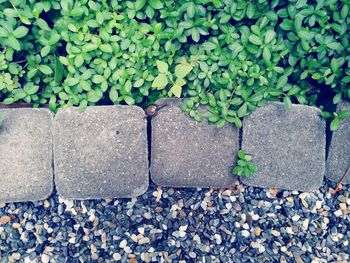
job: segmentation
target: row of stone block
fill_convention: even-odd
[[[147,124],[142,108],[127,106],[108,106],[88,107],[83,113],[76,108],[66,108],[54,115],[46,109],[6,109],[0,110],[3,122],[0,128],[0,202],[30,201],[44,199],[52,193],[54,184],[58,193],[64,197],[75,199],[89,199],[138,196],[147,190],[149,182],[149,170],[153,181],[160,186],[185,187],[229,187],[238,179],[231,174],[231,170],[236,161],[236,155],[240,147],[238,129],[229,124],[220,129],[204,121],[198,122],[185,115],[180,108],[181,100],[167,99],[158,102],[165,105],[151,121],[151,164],[149,169],[147,134]],[[325,174],[326,136],[325,123],[317,108],[300,105],[293,105],[292,109],[286,109],[283,104],[274,102],[260,108],[244,119],[243,128],[242,148],[251,155],[258,168],[258,172],[251,177],[242,177],[243,183],[253,186],[278,188],[305,191],[312,191],[321,186]],[[350,122],[346,119],[333,137],[327,164],[327,178],[337,181],[350,162]],[[342,109],[349,108],[349,104],[341,104]]]

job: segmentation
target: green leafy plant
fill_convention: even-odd
[[[335,112],[333,113],[334,117],[330,124],[330,129],[331,131],[335,131],[339,128],[341,121],[350,116],[350,111],[338,111],[340,112]]]
[[[134,1],[112,0],[54,0],[50,1],[0,0],[0,101],[6,104],[22,101],[39,106],[47,103],[52,111],[69,106],[78,106],[82,109],[90,105],[107,104],[135,104],[145,107],[159,98],[173,96],[185,98],[184,111],[196,119],[204,118],[220,127],[229,122],[241,128],[241,119],[268,101],[283,101],[288,108],[294,103],[319,106],[319,98],[326,88],[331,90],[334,104],[350,99],[350,65],[349,54],[350,16],[348,0],[313,1],[301,0],[290,1],[198,0],[194,1],[182,0],[138,0]],[[337,124],[343,114],[330,112]],[[202,115],[199,110],[203,106],[207,107],[207,113]]]
[[[232,169],[232,173],[233,175],[244,176],[252,176],[257,170],[257,166],[252,162],[252,158],[251,156],[246,154],[243,150],[239,150],[237,154],[238,159],[237,161],[237,165]]]
[[[181,97],[182,87],[186,84],[185,77],[190,73],[193,68],[192,65],[188,64],[184,58],[181,63],[175,66],[175,70],[174,74],[170,73],[168,63],[157,60],[156,62],[159,73],[155,78],[152,83],[152,87],[154,87],[160,90],[164,89],[168,84],[171,84],[171,87],[168,93],[168,97],[173,95],[179,98]]]

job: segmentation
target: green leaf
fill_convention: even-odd
[[[237,154],[237,155],[240,159],[244,159],[245,157],[245,152],[243,150],[239,150]]]
[[[343,47],[341,44],[342,43],[334,42],[330,42],[332,43],[328,43],[327,46],[329,48],[335,50],[339,53],[343,51],[344,48]]]
[[[100,99],[100,98],[95,90],[90,90],[87,95],[87,99],[89,102],[93,102],[94,103],[99,101]]]
[[[145,6],[146,0],[137,0],[135,3],[135,11],[139,11],[140,10]]]
[[[193,41],[195,42],[199,42],[200,38],[200,34],[198,29],[195,27],[191,29],[191,36]]]
[[[124,99],[125,102],[129,105],[134,105],[135,103],[134,99],[133,98],[129,96],[125,96]]]
[[[249,41],[255,45],[258,45],[259,46],[263,44],[261,39],[257,35],[251,34],[248,39],[249,39]]]
[[[193,67],[191,65],[187,64],[180,64],[175,67],[175,76],[178,78],[184,79],[182,78],[184,78],[192,71]]]
[[[270,30],[266,32],[265,37],[265,44],[267,44],[271,42],[276,36],[276,35],[275,31],[271,30]]]
[[[158,70],[160,73],[167,73],[168,71],[168,64],[159,60],[157,60],[156,63]]]
[[[6,36],[7,38],[9,34],[7,30],[6,30],[2,27],[0,25],[0,37],[6,38]]]
[[[178,85],[182,87],[183,86],[187,83],[186,82],[184,79],[180,78],[176,79],[175,83]]]
[[[289,97],[284,97],[284,103],[287,109],[290,109],[292,107],[292,103]]]
[[[16,28],[13,33],[14,37],[18,39],[19,38],[21,38],[27,35],[28,31],[29,31],[28,28],[24,27],[25,26],[21,26],[17,28]]]
[[[48,75],[52,74],[53,72],[51,68],[49,66],[45,65],[40,65],[39,67],[39,71],[40,71],[45,74]]]
[[[189,18],[193,18],[195,15],[195,4],[192,2],[190,2],[187,8],[187,15]]]
[[[55,55],[55,59],[54,72],[55,70],[54,80],[56,83],[60,83],[62,79],[64,74],[64,70],[63,66],[60,61],[58,57],[56,56]]]
[[[263,55],[264,61],[267,65],[271,64],[271,53],[268,47],[264,47],[263,50]]]
[[[39,89],[39,86],[37,85],[25,85],[24,87],[24,91],[29,95],[35,94]]]
[[[166,75],[162,73],[161,73],[153,80],[152,85],[152,87],[154,87],[158,89],[164,89],[167,85],[169,83],[168,79]]]
[[[287,20],[285,19],[280,25],[281,29],[285,31],[291,31],[293,28],[293,22],[291,20]]]
[[[144,83],[144,79],[140,78],[142,79],[138,79],[134,84],[133,87],[137,88],[142,86]]]
[[[118,92],[116,88],[112,87],[109,92],[109,96],[110,100],[114,103],[116,103],[118,98],[119,97]]]
[[[226,123],[226,121],[224,119],[220,119],[217,123],[217,128],[221,129],[222,128],[223,128]]]
[[[92,82],[96,84],[99,84],[103,82],[104,80],[105,82],[105,80],[104,76],[100,75],[94,75],[92,78]]]
[[[182,91],[182,87],[179,85],[175,84],[171,87],[170,92],[176,96],[176,97],[180,98],[181,96]]]
[[[12,98],[7,98],[2,102],[7,105],[8,105],[14,102],[14,99]]]
[[[85,111],[88,105],[88,101],[84,99],[85,100],[80,101],[79,105],[79,109],[81,112]]]
[[[283,87],[287,82],[288,81],[288,77],[286,75],[282,75],[278,80],[277,83],[276,88],[279,89]]]
[[[78,54],[75,58],[74,63],[76,67],[78,67],[82,66],[84,62],[84,58],[83,58],[82,54]]]
[[[101,44],[99,47],[100,50],[107,53],[112,53],[113,51],[113,49],[111,45],[109,44]]]
[[[79,80],[75,78],[68,78],[64,81],[66,82],[64,83],[71,87],[79,83]]]
[[[14,49],[18,51],[21,50],[20,42],[13,36],[9,36],[7,40],[9,46]]]
[[[337,93],[333,98],[333,104],[338,104],[341,100],[342,98],[342,94],[341,93]]]
[[[209,42],[206,42],[202,44],[202,48],[207,51],[209,51],[214,50],[217,46],[217,45],[213,43],[208,41]]]
[[[340,118],[336,117],[331,121],[330,128],[330,130],[333,131],[335,131],[339,128],[340,124]]]
[[[238,109],[237,113],[238,117],[241,117],[239,118],[246,116],[247,114],[247,103],[243,103],[241,107]]]
[[[89,82],[85,80],[80,80],[79,83],[79,87],[83,88],[82,89],[86,91],[90,91],[91,90],[91,86]]]
[[[50,52],[51,51],[51,47],[49,46],[45,46],[41,49],[40,53],[42,57],[43,57],[47,56]]]
[[[163,7],[164,6],[162,1],[158,0],[149,0],[148,2],[150,6],[154,9],[162,9]]]
[[[247,7],[247,11],[246,13],[248,18],[251,19],[254,17],[255,11],[255,5],[253,3],[249,3]]]
[[[50,31],[51,29],[48,25],[46,21],[40,18],[39,17],[36,21],[37,25],[43,30],[45,30]]]

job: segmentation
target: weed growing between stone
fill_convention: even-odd
[[[243,150],[239,150],[237,154],[237,162],[236,166],[232,169],[232,173],[233,175],[244,176],[251,176],[257,171],[257,167],[253,162],[252,157],[244,152]]]

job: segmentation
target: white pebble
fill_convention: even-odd
[[[48,255],[46,254],[42,254],[41,259],[42,263],[49,263],[50,259]]]
[[[249,231],[245,230],[242,230],[241,234],[242,232],[242,236],[247,237],[249,237],[250,234]]]
[[[144,237],[140,239],[138,243],[140,244],[140,245],[149,243],[150,241],[150,239],[148,237]]]
[[[318,200],[317,200],[315,205],[316,209],[320,209],[322,206],[322,201]]]
[[[216,241],[216,242],[219,246],[222,242],[222,239],[220,235],[219,234],[215,234],[214,237]]]
[[[120,248],[125,248],[127,244],[127,241],[126,240],[122,240],[119,245]]]
[[[271,230],[271,234],[276,237],[279,237],[280,236],[280,232],[276,230]]]
[[[264,253],[266,249],[265,248],[264,246],[260,244],[259,248],[258,249],[259,253]]]
[[[186,232],[181,230],[179,232],[179,237],[183,238],[184,237],[186,236]]]
[[[300,217],[298,214],[296,214],[292,217],[292,221],[296,222],[297,221],[301,218]]]
[[[116,261],[121,260],[121,255],[118,253],[114,253],[113,255],[113,259],[116,260]]]
[[[305,219],[302,224],[302,225],[305,231],[306,230],[308,229],[309,222],[310,220],[309,219]]]
[[[334,212],[334,215],[337,217],[339,217],[343,215],[343,214],[342,210],[338,209],[338,210]]]
[[[139,226],[138,231],[139,233],[143,235],[145,230],[144,228],[140,227]]]
[[[258,214],[254,214],[252,217],[253,220],[255,221],[259,220],[260,216]]]

